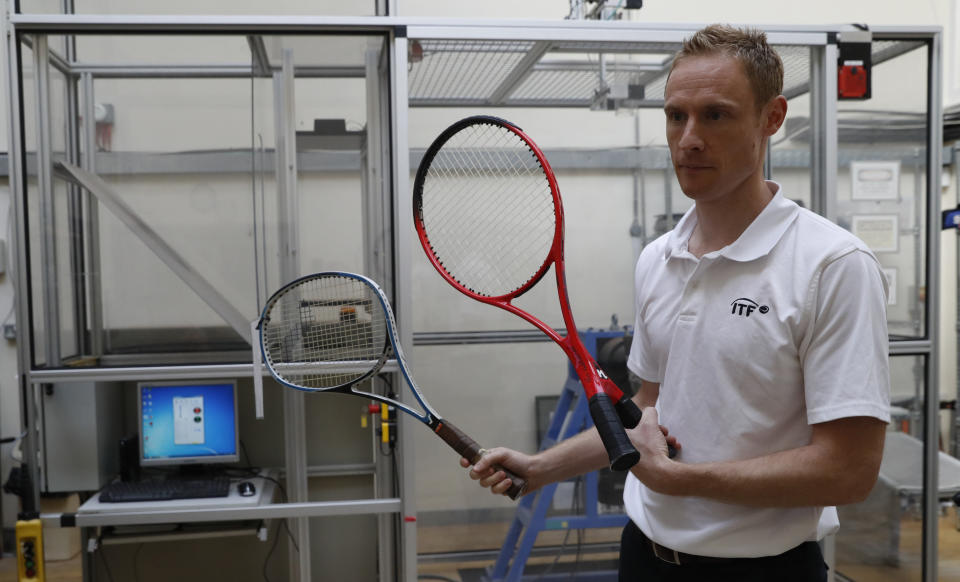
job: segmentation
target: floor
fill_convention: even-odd
[[[839,562],[836,569],[850,580],[858,582],[913,582],[921,580],[922,561],[921,548],[921,522],[917,519],[908,516],[901,521],[900,562],[898,567],[875,565],[854,564]],[[960,582],[960,532],[957,527],[957,515],[951,510],[940,518],[938,533],[939,553],[938,582]]]
[[[481,526],[444,526],[422,527],[418,529],[418,551],[423,556],[459,552],[479,548],[498,550],[503,544],[508,524],[485,524]],[[552,550],[540,556],[532,556],[527,562],[528,566],[538,566],[549,567],[556,560],[555,571],[576,561],[578,543],[588,546],[605,546],[611,543],[618,543],[621,531],[619,527],[584,530],[579,540],[576,530],[555,531],[543,532],[537,538],[536,547],[564,548],[562,552]],[[487,558],[471,562],[462,561],[445,562],[422,559],[417,571],[422,575],[430,575],[457,582],[469,582],[461,577],[462,571],[485,569],[493,563],[495,558]],[[617,558],[616,552],[594,552],[581,552],[580,556],[582,561],[611,561]]]
[[[899,564],[895,566],[883,564],[867,564],[844,562],[842,554],[836,566],[837,571],[844,576],[837,578],[837,582],[845,580],[860,582],[915,582],[921,580],[921,522],[907,515],[901,523]],[[445,551],[452,552],[465,548],[470,540],[485,547],[499,548],[506,533],[505,526],[498,527],[491,531],[483,531],[491,529],[465,526],[445,526],[441,528],[421,528],[418,533],[420,554]],[[960,582],[960,532],[957,528],[957,517],[951,509],[941,519],[939,525],[939,571],[938,582]],[[446,580],[454,582],[473,582],[460,576],[462,571],[471,568],[486,568],[493,563],[492,558],[478,562],[460,563],[421,562],[418,573],[437,576],[437,580]],[[587,530],[584,543],[619,540],[619,530],[601,530]],[[537,545],[562,545],[563,532],[545,532],[538,537]],[[559,559],[559,564],[576,560],[576,540],[572,539]],[[616,553],[583,554],[580,559],[591,560],[616,559]],[[528,560],[528,565],[547,564],[554,560],[556,554]]]
[[[903,582],[920,580],[921,557],[920,552],[920,522],[907,516],[902,523],[899,567],[843,563],[842,559],[837,565],[837,570],[848,580],[859,582]],[[419,553],[435,555],[470,550],[480,547],[496,549],[502,544],[506,525],[492,524],[488,526],[445,526],[423,527],[418,531]],[[960,533],[956,526],[956,517],[951,510],[940,521],[940,546],[939,581],[944,582],[960,582]],[[480,570],[490,565],[493,559],[486,558],[476,561],[459,560],[454,562],[432,559],[422,561],[418,572],[427,579],[468,582],[460,573]],[[81,582],[82,578],[79,556],[63,561],[47,561],[46,566],[46,582]],[[552,552],[529,560],[527,564],[548,566],[557,558],[557,569],[576,560],[577,532],[571,532],[563,553]],[[597,546],[619,539],[619,530],[597,529],[584,531],[582,543]],[[5,554],[0,559],[0,582],[16,582],[16,562],[13,556]],[[538,538],[537,546],[563,546],[565,531],[543,532]],[[612,560],[617,556],[612,552],[584,553],[580,556],[583,561]]]

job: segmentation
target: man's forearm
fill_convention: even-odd
[[[650,480],[647,485],[652,489],[672,495],[704,497],[734,504],[763,507],[818,506],[838,505],[858,501],[857,496],[848,492],[850,487],[840,485],[841,476],[822,472],[812,467],[819,456],[805,447],[747,460],[697,464],[674,463],[670,470],[663,472],[662,477]]]
[[[532,471],[544,485],[565,480],[580,475],[606,467],[608,463],[608,456],[596,428],[592,428],[565,440],[550,448],[535,455],[532,460]]]
[[[875,482],[882,453],[885,425],[879,421],[861,418],[838,421],[822,428],[809,445],[751,459],[712,463],[686,464],[662,458],[643,460],[635,469],[635,474],[654,491],[672,495],[704,497],[741,505],[775,507],[840,505],[859,501],[866,497]]]

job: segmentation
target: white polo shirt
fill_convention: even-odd
[[[809,444],[812,424],[853,416],[870,416],[889,422],[888,338],[886,320],[886,280],[876,259],[864,243],[840,227],[784,198],[777,183],[767,182],[776,195],[734,243],[698,259],[686,249],[698,217],[691,208],[673,230],[643,249],[636,268],[636,323],[628,367],[642,379],[661,384],[657,405],[660,421],[682,444],[680,462],[697,463],[752,458]],[[837,525],[835,508],[755,508],[695,497],[669,496],[650,491],[631,474],[627,479],[624,496],[627,514],[650,539],[681,552],[717,557],[753,557],[779,554],[807,540],[817,540]]]

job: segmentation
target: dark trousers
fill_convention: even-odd
[[[619,582],[825,582],[827,578],[827,568],[818,544],[814,542],[806,542],[780,555],[756,558],[737,558],[699,562],[693,559],[685,561],[681,557],[681,565],[675,565],[662,560],[655,555],[650,542],[631,520],[622,533],[619,568]]]

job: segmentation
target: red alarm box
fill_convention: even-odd
[[[869,89],[868,78],[868,71],[864,66],[863,61],[848,61],[841,66],[838,72],[838,93],[840,98],[845,99],[862,99],[867,97]]]

